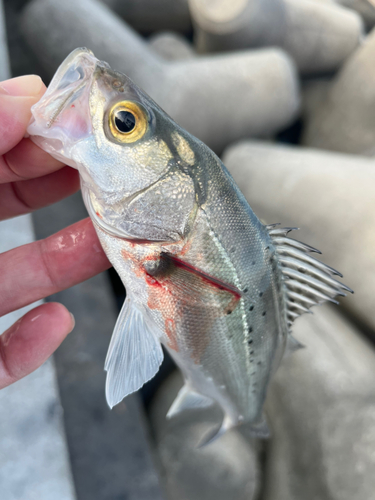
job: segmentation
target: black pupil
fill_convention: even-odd
[[[124,133],[128,133],[132,131],[134,129],[136,120],[135,121],[135,117],[131,112],[127,111],[118,111],[115,116],[115,123],[116,127],[120,132]]]

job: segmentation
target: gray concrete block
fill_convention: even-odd
[[[195,57],[196,53],[193,47],[186,38],[174,32],[159,32],[149,38],[149,44],[153,51],[165,59],[170,61],[177,60],[191,59]]]
[[[10,78],[10,72],[9,59],[7,45],[6,31],[4,13],[3,4],[2,0],[0,2],[0,81],[6,80],[6,79]]]
[[[375,23],[375,3],[371,0],[333,0],[335,1],[343,6],[354,10],[359,13],[362,17],[368,30],[371,29]]]
[[[375,357],[374,346],[364,339],[359,331],[339,314],[338,309],[327,305],[314,310],[314,316],[304,316],[295,323],[293,335],[307,347],[284,359],[270,386],[265,407],[272,431],[272,437],[267,444],[264,478],[263,500],[369,500],[374,498],[375,484],[375,386]]]
[[[49,359],[43,366],[33,373],[15,384],[0,391],[0,426],[1,430],[0,447],[0,471],[1,499],[6,500],[72,500],[76,499],[71,474],[63,424],[62,408],[59,400],[53,361]]]
[[[276,49],[252,52],[248,51],[224,56],[198,58],[181,61],[168,62],[155,55],[144,40],[102,4],[94,0],[82,0],[78,3],[74,0],[35,0],[26,6],[22,20],[23,32],[29,44],[51,75],[69,52],[78,46],[86,46],[93,50],[96,56],[107,61],[112,67],[125,73],[144,89],[155,101],[181,125],[219,153],[225,145],[239,139],[250,136],[265,137],[283,128],[295,117],[299,103],[298,83],[293,64],[286,54]]]
[[[185,33],[191,31],[191,21],[188,4],[188,0],[101,0],[106,4],[139,32],[148,33],[165,30],[171,30]]]
[[[359,15],[354,12],[336,5],[308,0],[243,0],[239,2],[224,2],[220,0],[188,0],[196,29],[196,44],[199,52],[207,52],[229,50],[252,47],[278,46],[286,50],[294,59],[300,71],[304,74],[314,74],[336,70],[358,45],[363,35],[363,24]]]
[[[312,109],[310,113],[306,115],[306,126],[302,142],[306,145],[324,149],[371,156],[375,155],[375,117],[373,111],[375,104],[375,87],[371,83],[375,78],[375,68],[373,62],[375,54],[375,30],[373,30],[366,39],[362,46],[356,50],[347,61],[334,79],[326,96],[316,108]]]
[[[260,486],[260,473],[258,455],[254,441],[250,442],[240,432],[233,430],[228,432],[217,440],[204,448],[198,449],[197,445],[205,434],[220,421],[221,413],[211,409],[187,411],[169,420],[165,419],[167,412],[182,385],[182,378],[179,372],[174,372],[161,386],[155,396],[151,409],[150,417],[156,440],[156,448],[159,454],[162,465],[162,473],[168,498],[175,500],[205,500],[213,498],[217,500],[251,500],[257,498]]]
[[[300,227],[302,230],[292,236],[312,245],[323,252],[322,260],[344,274],[344,282],[354,290],[355,294],[343,299],[340,304],[375,331],[374,297],[375,293],[375,199],[374,195],[375,183],[375,163],[372,159],[292,147],[247,141],[229,148],[224,155],[223,160],[256,213],[268,223],[280,223],[284,226]]]
[[[310,79],[303,81],[301,87],[301,111],[302,117],[309,117],[319,107],[326,97],[332,83],[331,79],[322,77],[323,78],[318,78]]]

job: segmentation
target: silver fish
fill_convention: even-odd
[[[232,427],[247,423],[255,434],[264,435],[268,433],[262,412],[267,386],[287,347],[295,350],[300,344],[289,334],[293,321],[312,307],[351,290],[332,277],[341,274],[310,256],[316,250],[287,236],[291,228],[263,225],[254,213],[219,158],[205,145],[180,127],[148,96],[126,76],[112,70],[86,49],[76,49],[61,64],[41,101],[31,108],[33,117],[28,129],[31,138],[54,157],[79,170],[84,201],[104,250],[126,286],[127,296],[114,330],[105,364],[107,373],[106,394],[108,403],[111,408],[155,375],[163,359],[162,343],[182,370],[186,382],[167,415],[172,416],[187,408],[219,405],[223,413],[222,424],[205,441],[210,441]]]

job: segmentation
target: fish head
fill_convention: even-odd
[[[130,198],[158,181],[169,170],[176,159],[167,142],[171,137],[176,126],[172,119],[146,94],[125,75],[112,70],[107,63],[100,61],[87,49],[81,48],[73,51],[64,61],[58,69],[42,99],[32,107],[32,119],[27,131],[33,141],[56,158],[79,171],[83,183],[97,199],[107,205],[112,205]]]

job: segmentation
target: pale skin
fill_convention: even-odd
[[[78,172],[54,159],[24,137],[31,114],[30,109],[42,96],[46,88],[38,76],[31,75],[0,82],[0,221],[31,212],[60,200],[79,190]],[[87,279],[111,267],[101,247],[90,219],[85,219],[45,239],[16,248],[0,255],[0,316],[4,315]],[[61,303],[44,303],[30,311],[0,336],[0,390],[36,370],[56,349],[74,327],[74,318]]]

